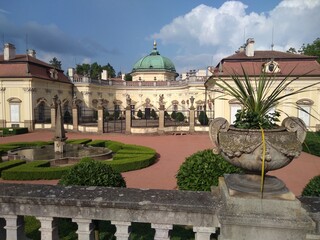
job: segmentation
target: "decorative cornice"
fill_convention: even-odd
[[[84,95],[92,95],[92,92],[88,91],[82,91],[80,92]]]
[[[24,88],[22,89],[26,92],[36,92],[36,88],[30,87],[26,87],[28,88]]]

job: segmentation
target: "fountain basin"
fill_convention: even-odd
[[[70,164],[74,164],[78,162],[84,157],[89,157],[95,160],[104,160],[112,158],[112,152],[110,149],[102,147],[95,147],[87,146],[80,144],[66,144],[65,148],[65,152],[62,153],[54,151],[54,145],[48,145],[37,147],[31,147],[21,148],[9,151],[8,152],[8,160],[18,159],[22,159],[27,161],[42,160],[49,160],[51,166],[54,166]]]

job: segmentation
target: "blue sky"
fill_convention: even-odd
[[[159,1],[145,0],[41,0],[0,0],[0,25],[1,43],[10,42],[15,45],[18,54],[23,54],[28,47],[36,50],[38,58],[47,62],[55,56],[62,62],[63,69],[73,67],[77,64],[97,62],[102,65],[109,63],[118,71],[125,73],[130,72],[135,62],[140,58],[151,52],[154,38],[157,42],[160,54],[170,58],[174,63],[179,73],[192,69],[202,69],[212,64],[216,65],[220,59],[233,53],[244,43],[245,39],[251,37],[255,39],[255,48],[261,50],[269,50],[272,42],[272,31],[275,50],[285,51],[291,47],[300,48],[303,43],[312,43],[320,34],[320,29],[318,25],[320,21],[320,0],[269,0],[265,1],[251,0],[232,1],[212,0],[203,1],[193,0],[163,0]]]

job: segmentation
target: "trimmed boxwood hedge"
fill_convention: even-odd
[[[2,129],[3,133],[4,136],[9,135],[15,135],[28,133],[28,128],[0,128],[1,131]]]
[[[320,132],[307,132],[306,138],[302,146],[303,147],[303,151],[309,153],[313,155],[320,156]]]
[[[50,162],[46,160],[37,160],[25,164],[2,171],[1,175],[3,179],[8,180],[34,180],[47,179],[45,180],[60,179],[65,172],[71,168],[71,166],[61,167],[50,167]]]
[[[156,151],[154,149],[142,146],[121,143],[121,142],[106,140],[95,140],[88,143],[87,145],[95,146],[99,146],[106,147],[113,151],[114,154],[112,162],[110,159],[103,161],[105,163],[110,165],[115,171],[119,172],[123,172],[135,170],[139,169],[144,168],[152,164],[156,161],[157,157]],[[49,167],[50,165],[49,161],[44,160],[40,161],[36,161],[30,162],[21,166],[11,168],[7,170],[3,171],[3,179],[18,180],[55,179],[59,179],[71,166],[63,167]],[[38,144],[53,143],[51,142],[37,142],[33,143],[23,143],[20,145],[27,146],[34,146]],[[74,143],[78,144],[89,141],[88,139],[82,139],[78,140],[73,140],[67,141],[70,143]],[[16,148],[21,146],[13,146]],[[1,150],[1,144],[0,147]]]
[[[304,188],[302,194],[302,196],[307,196],[320,197],[320,175],[313,177],[309,182]]]
[[[18,166],[27,162],[24,160],[10,160],[12,161],[8,161],[0,163],[0,175],[1,177],[1,172],[8,169]]]

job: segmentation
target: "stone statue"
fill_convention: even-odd
[[[127,94],[126,98],[126,102],[127,106],[131,106],[131,98],[129,94]]]

